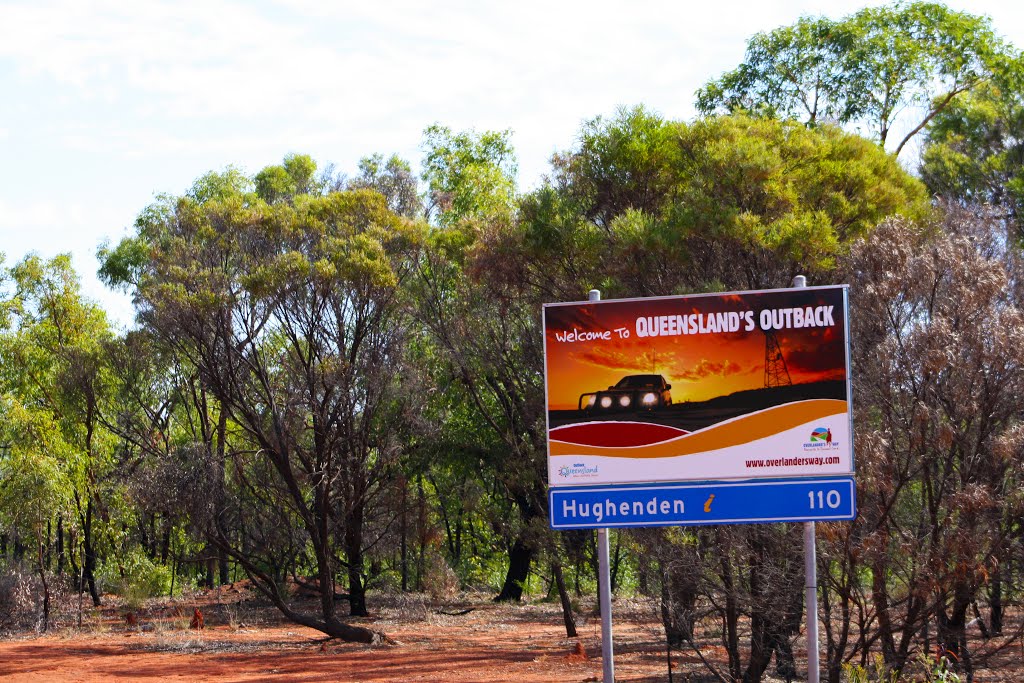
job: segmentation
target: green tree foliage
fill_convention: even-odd
[[[398,215],[415,220],[423,215],[423,204],[418,192],[418,184],[410,165],[395,154],[385,160],[383,155],[378,154],[362,159],[359,163],[359,175],[348,183],[348,189],[373,189],[384,196],[391,211]]]
[[[424,171],[429,209],[425,213],[412,169],[397,157],[368,156],[348,183],[296,154],[250,178],[232,167],[200,177],[182,197],[164,196],[139,214],[133,235],[101,251],[103,279],[134,294],[140,328],[114,341],[98,309],[81,300],[68,260],[27,259],[0,275],[0,546],[10,538],[46,582],[50,524],[67,533],[84,572],[141,594],[172,589],[174,564],[203,561],[209,586],[241,567],[289,619],[346,639],[370,643],[380,635],[342,619],[334,603],[346,588],[351,615],[366,615],[366,590],[391,581],[441,598],[462,582],[501,584],[498,599],[516,600],[539,573],[560,593],[568,634],[574,630],[570,588],[591,590],[596,561],[592,533],[553,534],[548,527],[541,303],[579,299],[593,286],[612,297],[780,287],[802,271],[817,285],[849,279],[852,288],[860,520],[821,526],[819,556],[828,677],[838,683],[845,663],[879,652],[885,669],[905,672],[934,633],[965,673],[1019,634],[975,648],[966,639],[969,609],[993,635],[1003,628],[1003,605],[1019,597],[1022,433],[1020,425],[1022,276],[1018,255],[983,211],[930,206],[925,188],[877,145],[826,122],[878,123],[884,141],[892,113],[870,97],[911,104],[971,83],[972,92],[936,107],[924,164],[926,181],[963,204],[989,200],[1015,211],[1018,104],[998,82],[982,86],[972,41],[989,30],[987,22],[921,3],[864,11],[840,22],[808,20],[758,39],[779,40],[799,79],[777,83],[748,108],[792,115],[797,101],[812,124],[740,113],[677,123],[639,107],[585,123],[573,148],[555,156],[551,177],[525,197],[517,194],[510,134],[426,130]],[[802,608],[802,568],[792,552],[799,528],[762,526],[615,533],[613,575],[636,571],[638,589],[659,596],[669,643],[694,646],[713,622],[726,652],[719,680],[761,681],[774,658],[779,676],[794,677]],[[946,71],[931,49],[962,28],[964,66]],[[859,49],[872,69],[896,79],[884,88],[842,61]],[[314,607],[287,594],[296,583],[320,597]],[[887,51],[907,58],[907,69],[874,61]],[[913,65],[917,48],[931,55],[927,68]]]
[[[909,108],[915,118],[906,120],[906,131],[893,148],[896,154],[940,112],[962,94],[987,81],[1019,59],[1017,52],[994,33],[990,19],[952,10],[941,4],[925,2],[895,3],[886,7],[866,8],[840,20],[806,16],[793,25],[758,34],[749,40],[744,61],[735,69],[710,82],[697,92],[698,109],[705,113],[742,110],[804,121],[811,124],[830,122],[860,127],[884,147],[900,114]]]
[[[834,281],[836,265],[849,248],[889,214],[924,215],[929,209],[924,187],[875,144],[832,126],[807,127],[796,122],[740,115],[704,118],[689,124],[666,121],[644,109],[623,110],[611,121],[598,119],[586,125],[577,148],[558,156],[552,181],[523,199],[519,222],[489,230],[470,252],[469,272],[487,284],[506,318],[521,296],[524,308],[537,310],[543,301],[577,300],[592,286],[613,297],[786,286],[795,273],[808,273],[816,283]],[[662,576],[663,615],[677,642],[688,638],[698,595],[711,600],[725,625],[730,658],[727,676],[759,681],[774,654],[781,672],[794,672],[792,642],[799,630],[800,586],[792,578],[788,531],[711,531],[648,543],[683,542],[672,557],[689,557],[692,546],[729,548],[727,561],[697,562],[700,576],[694,577],[694,563],[667,561]],[[741,645],[742,614],[752,615],[748,656]],[[522,356],[522,364],[533,362],[533,376],[541,376],[540,360]],[[528,365],[518,374],[524,379],[532,374]]]
[[[505,133],[455,133],[436,127],[427,130],[425,176],[434,197],[450,198],[437,204],[437,229],[432,232],[419,273],[417,297],[421,318],[465,393],[459,401],[471,405],[476,429],[488,429],[502,446],[485,452],[483,462],[509,504],[509,511],[494,523],[507,545],[508,569],[496,600],[519,600],[534,560],[543,549],[554,547],[546,523],[546,452],[543,409],[541,338],[537,315],[539,308],[535,295],[509,271],[499,271],[504,260],[501,250],[515,224],[514,158]]]
[[[4,398],[2,408],[15,454],[20,454],[21,470],[32,482],[25,485],[42,496],[39,511],[45,511],[46,502],[59,494],[74,502],[74,520],[57,504],[49,520],[62,532],[73,529],[81,534],[82,574],[96,606],[101,602],[95,579],[100,540],[95,517],[111,518],[111,490],[117,486],[113,444],[101,427],[101,417],[108,397],[106,368],[103,361],[102,345],[112,337],[104,313],[95,305],[83,300],[67,254],[45,261],[36,256],[27,257],[7,271],[13,290],[8,306],[7,326],[0,337],[0,382]],[[58,571],[62,571],[66,548],[59,547]]]
[[[933,194],[949,199],[971,204],[991,204],[1005,212],[1005,217],[1019,232],[1021,211],[1024,206],[1024,102],[1019,85],[1015,86],[1013,81],[1020,78],[1016,73],[1007,73],[1002,86],[991,84],[979,89],[956,101],[936,116],[928,130],[922,157],[921,177]]]
[[[702,119],[689,124],[666,121],[641,109],[623,110],[611,122],[598,119],[586,125],[578,148],[557,157],[553,183],[524,198],[518,248],[505,243],[506,252],[520,251],[522,258],[510,258],[508,252],[496,263],[511,270],[549,297],[574,298],[591,287],[602,285],[613,296],[651,295],[720,287],[738,289],[785,285],[798,271],[826,278],[844,248],[894,212],[916,217],[928,209],[924,187],[901,169],[894,159],[869,142],[828,125],[809,129],[795,122],[735,115]]]
[[[208,172],[195,181],[187,194],[200,204],[215,199],[223,199],[235,195],[242,195],[254,191],[255,187],[252,179],[247,176],[239,169],[229,165],[223,172]]]
[[[312,177],[312,169],[290,157],[283,166],[295,192],[268,193],[260,189],[261,178],[285,178],[274,166],[257,175],[257,196],[235,194],[200,202],[190,197],[170,199],[143,213],[125,251],[137,253],[132,244],[145,243],[147,260],[121,272],[135,273],[135,293],[140,319],[166,349],[195,369],[203,388],[213,396],[247,446],[230,454],[235,475],[234,514],[242,539],[238,545],[222,535],[217,540],[290,619],[344,639],[370,642],[379,634],[341,621],[334,605],[335,583],[345,569],[352,615],[365,615],[366,548],[373,544],[371,516],[393,477],[400,448],[395,439],[401,416],[404,342],[406,334],[402,283],[413,266],[421,238],[419,226],[390,213],[381,194],[368,190],[304,195],[301,177]],[[287,602],[281,582],[287,570],[308,555],[321,598],[318,613],[300,611]]]
[[[709,118],[688,124],[665,121],[642,109],[624,110],[613,121],[595,120],[584,127],[578,147],[556,157],[552,181],[521,200],[519,214],[485,220],[479,214],[441,219],[442,228],[434,232],[422,273],[421,313],[464,383],[479,413],[506,445],[507,455],[497,477],[519,510],[520,526],[511,545],[509,574],[500,597],[511,598],[540,550],[559,547],[541,529],[546,514],[541,349],[537,312],[544,301],[577,299],[594,285],[617,297],[724,288],[757,288],[784,285],[796,271],[829,278],[840,254],[884,217],[897,212],[920,216],[928,209],[924,188],[876,145],[828,125],[810,129],[796,123],[738,116]],[[760,655],[746,667],[759,678],[776,648],[793,661],[788,645],[795,633],[790,591],[778,600],[760,590],[786,571],[782,537],[762,537],[734,541],[738,573],[732,579],[737,591],[730,599],[736,660],[730,670],[742,677],[738,633],[742,611],[758,613]],[[720,577],[703,586],[722,585]]]
[[[513,209],[516,195],[515,180],[517,165],[509,131],[476,133],[472,131],[454,133],[447,127],[434,125],[426,129],[423,146],[425,150],[423,178],[427,181],[432,215],[442,225],[451,225],[464,218],[489,219],[508,215]]]
[[[310,156],[291,154],[286,156],[282,164],[265,167],[255,177],[255,189],[260,198],[271,204],[292,199],[297,195],[318,193],[319,188],[315,180],[316,164]],[[236,180],[232,177],[224,180]],[[230,189],[239,189],[232,186]]]
[[[143,551],[151,561],[178,568],[182,562],[194,561],[209,537],[232,536],[226,502],[224,466],[229,437],[227,414],[203,386],[195,367],[167,352],[147,329],[132,331],[107,346],[106,353],[111,372],[113,419],[104,420],[104,427],[118,438],[124,454],[127,494],[135,514],[133,532],[122,537],[122,553]],[[208,587],[230,582],[227,554],[222,547],[204,548],[206,574],[204,582]],[[216,553],[216,568],[211,558]]]

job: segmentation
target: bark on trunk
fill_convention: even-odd
[[[85,521],[83,531],[83,577],[87,585],[94,607],[101,607],[101,601],[96,584],[95,577],[96,558],[95,551],[92,542],[92,528],[93,506],[91,499],[87,503],[86,508]],[[83,590],[80,585],[79,590]]]
[[[1003,609],[1002,592],[1001,567],[997,567],[992,574],[989,589],[989,625],[992,636],[998,636],[1002,635],[1003,629]]]
[[[566,588],[562,568],[558,562],[552,564],[552,570],[562,609],[567,638],[573,638],[577,637],[577,632],[575,620],[570,600]]]
[[[750,626],[751,630],[750,639],[750,653],[747,667],[743,675],[743,683],[758,683],[761,679],[770,662],[772,654],[772,645],[770,635],[770,625],[766,617],[766,609],[755,607],[751,609]],[[763,595],[765,588],[762,579],[761,567],[763,563],[763,559],[760,549],[755,549],[751,556],[750,577],[750,586],[751,596],[756,600]]]
[[[674,566],[669,562],[667,566],[662,566],[661,595],[661,614],[667,641],[671,646],[679,647],[693,638],[694,611],[698,595],[694,577],[688,566]]]
[[[729,551],[725,550],[721,556],[722,580],[725,593],[725,610],[723,615],[724,625],[724,639],[729,661],[729,671],[733,680],[739,680],[741,675],[741,661],[739,649],[739,635],[738,631],[739,619],[739,610],[733,571]]]
[[[50,604],[50,590],[46,575],[46,569],[44,565],[44,550],[43,545],[40,541],[38,548],[37,560],[39,577],[43,588],[43,607],[42,632],[48,632]]]
[[[58,576],[63,574],[66,561],[64,537],[63,520],[62,516],[58,516],[57,521],[57,536],[56,540],[57,546],[57,561],[56,572]]]
[[[363,566],[364,562],[362,542],[363,511],[361,505],[355,505],[348,516],[345,535],[345,551],[348,564],[349,602],[351,616],[368,617],[363,579]]]
[[[524,585],[529,573],[533,552],[520,536],[509,550],[509,566],[503,586],[498,596],[494,598],[494,602],[517,602],[521,599]]]
[[[222,523],[225,505],[225,466],[227,433],[227,412],[221,409],[218,421],[216,453],[214,472],[216,479],[216,503],[214,513],[214,524],[219,527]],[[230,583],[228,555],[222,544],[217,544],[217,558],[219,585],[225,585]]]

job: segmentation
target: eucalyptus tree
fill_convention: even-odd
[[[978,89],[954,102],[936,117],[928,129],[923,150],[920,171],[922,179],[932,193],[945,199],[969,205],[989,204],[997,208],[1018,239],[1024,237],[1021,225],[1021,212],[1024,207],[1024,98],[1021,85],[1024,80],[1024,67],[1007,72],[997,81]]]
[[[446,127],[436,124],[425,129],[423,147],[425,151],[423,176],[428,185],[428,209],[434,221],[443,226],[450,226],[464,220],[508,219],[515,207],[517,197],[516,186],[517,163],[509,131],[465,131],[457,133]]]
[[[1018,52],[995,34],[989,19],[928,2],[898,2],[887,6],[867,8],[838,20],[821,17],[803,17],[793,25],[757,34],[749,40],[744,59],[737,68],[708,83],[696,93],[698,109],[705,113],[742,110],[803,121],[811,125],[830,122],[857,127],[885,148],[894,129],[902,136],[891,146],[897,156],[909,141],[961,95],[992,79],[1019,60]],[[902,114],[905,122],[896,125]]]
[[[424,173],[431,195],[436,225],[424,254],[417,282],[419,314],[473,407],[475,418],[499,440],[504,452],[491,450],[486,462],[518,514],[507,517],[501,526],[508,539],[509,566],[497,600],[518,600],[538,550],[546,516],[545,482],[546,464],[542,382],[537,370],[542,365],[538,299],[522,283],[497,276],[487,247],[507,233],[515,218],[515,160],[508,133],[455,132],[435,125],[426,131]]]
[[[23,453],[35,453],[33,472],[59,473],[62,481],[71,484],[67,494],[73,505],[75,524],[68,530],[69,518],[57,505],[49,522],[56,524],[58,569],[64,568],[66,530],[81,533],[82,565],[79,573],[96,606],[101,602],[95,578],[97,566],[97,516],[109,522],[111,513],[107,494],[117,485],[114,446],[109,434],[102,429],[101,416],[109,396],[107,374],[101,346],[113,336],[101,308],[83,298],[68,254],[46,261],[31,254],[8,270],[13,289],[0,342],[0,378],[5,399],[4,409],[26,427],[14,435],[15,446]],[[67,557],[72,568],[77,565],[73,555]]]
[[[785,285],[800,271],[817,282],[829,277],[843,251],[884,217],[896,213],[917,217],[927,210],[927,197],[922,185],[903,170],[895,160],[864,139],[825,124],[811,130],[795,122],[741,115],[710,117],[687,123],[668,121],[641,108],[623,110],[610,120],[596,119],[585,125],[577,148],[556,156],[552,182],[525,198],[522,208],[522,244],[529,258],[522,260],[521,276],[550,296],[578,296],[580,291],[603,284],[612,296],[654,295],[714,289],[752,289]]]
[[[67,444],[59,438],[59,429],[48,415],[5,397],[0,413],[3,423],[0,434],[5,446],[0,454],[0,530],[4,533],[13,532],[20,541],[31,540],[35,570],[42,590],[42,603],[40,625],[42,631],[48,630],[51,602],[50,570],[48,559],[50,555],[50,525],[54,518],[63,518],[72,514],[71,497],[72,484],[63,461],[68,457]]]
[[[133,283],[139,320],[164,346],[188,363],[235,429],[237,448],[229,457],[234,489],[228,506],[244,524],[234,542],[220,534],[217,540],[289,619],[343,639],[370,642],[381,635],[343,621],[334,607],[338,575],[346,575],[351,615],[365,616],[366,551],[368,526],[395,471],[400,448],[395,437],[404,407],[417,398],[403,393],[406,321],[404,284],[414,266],[422,238],[421,227],[390,212],[381,194],[368,190],[303,194],[306,165],[287,161],[282,168],[294,184],[260,181],[284,176],[272,169],[256,177],[257,193],[226,192],[202,202],[191,197],[165,198],[139,215],[136,234],[108,252],[108,274]],[[283,583],[287,568],[309,555],[320,599],[316,613],[289,603]]]
[[[423,200],[420,196],[416,177],[409,163],[395,154],[386,159],[379,153],[359,160],[359,174],[347,182],[348,189],[372,189],[384,196],[391,211],[398,215],[411,219],[421,218],[424,214]]]
[[[231,538],[233,528],[226,512],[226,455],[232,448],[227,415],[200,381],[196,369],[162,348],[149,330],[134,330],[106,345],[105,352],[111,371],[112,397],[103,421],[105,428],[118,437],[123,464],[123,479],[136,516],[136,538],[151,559],[176,567],[183,558],[180,546],[203,547],[206,586],[229,583],[228,557],[223,544],[208,543],[208,536]],[[188,544],[181,543],[182,534],[187,534]],[[172,538],[179,538],[178,548],[173,547]],[[219,535],[210,528],[220,525]]]

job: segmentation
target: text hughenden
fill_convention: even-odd
[[[741,330],[749,332],[758,327],[763,331],[815,327],[834,327],[834,305],[820,306],[764,309],[756,313],[750,310],[678,315],[642,316],[635,319],[634,333],[639,337],[676,336],[736,332]],[[575,329],[563,332],[554,332],[557,342],[578,342],[629,338],[632,331],[625,326],[611,330],[582,331]]]
[[[639,518],[645,516],[652,517],[658,515],[680,515],[685,514],[685,508],[684,501],[680,499],[664,500],[653,496],[646,501],[635,500],[628,502],[619,502],[608,499],[602,501],[584,502],[571,499],[562,500],[562,513],[565,520],[586,519],[592,518],[599,523],[606,519],[620,517],[624,519],[633,518]]]

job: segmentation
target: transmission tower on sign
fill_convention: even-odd
[[[787,386],[793,385],[776,335],[775,330],[765,330],[766,339],[764,369],[764,388]]]

